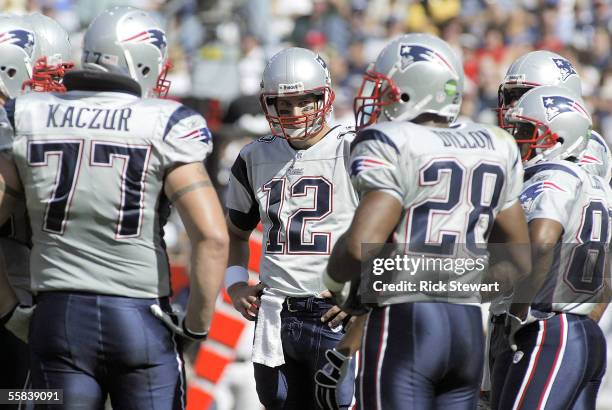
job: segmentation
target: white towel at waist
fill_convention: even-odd
[[[281,311],[285,296],[274,295],[268,289],[264,289],[260,304],[255,332],[252,357],[252,361],[270,367],[276,367],[285,363],[282,345],[281,334]]]

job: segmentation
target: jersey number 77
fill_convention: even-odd
[[[119,239],[136,237],[140,236],[140,231],[144,205],[144,194],[146,171],[150,155],[151,147],[147,145],[134,145],[110,142],[91,141],[90,157],[88,167],[112,167],[116,158],[124,161],[121,178],[121,197],[115,230],[115,238]],[[54,186],[47,204],[42,225],[42,229],[47,232],[61,235],[65,233],[66,226],[70,219],[69,212],[76,188],[81,167],[84,140],[76,139],[74,140],[60,140],[30,141],[28,145],[27,160],[30,167],[47,167],[49,156],[59,156],[58,167]]]

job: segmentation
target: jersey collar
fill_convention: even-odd
[[[73,70],[66,73],[63,79],[63,83],[66,87],[68,91],[73,91],[77,90],[82,91],[113,92],[125,93],[141,97],[142,92],[139,84],[134,80],[126,76],[94,70]]]

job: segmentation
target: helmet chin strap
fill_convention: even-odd
[[[284,132],[288,137],[293,138],[298,138],[301,136],[303,136],[308,128],[306,127],[295,128],[295,129],[285,127]],[[311,137],[313,133],[318,133],[323,127],[324,120],[318,118],[315,123],[310,127],[310,131]],[[279,133],[282,134],[281,126],[277,126]]]
[[[532,165],[539,162],[544,160],[549,161],[560,159],[564,159],[574,155],[581,154],[578,152],[574,152],[584,143],[584,137],[580,136],[572,145],[565,150],[560,152],[556,153],[557,149],[562,148],[562,143],[558,142],[551,148],[544,149],[535,148],[536,156],[523,163],[526,165]]]

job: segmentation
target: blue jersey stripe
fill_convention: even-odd
[[[536,174],[536,173],[547,170],[557,170],[565,172],[577,178],[581,178],[569,167],[565,166],[561,164],[553,163],[542,163],[544,164],[539,164],[531,166],[525,169],[524,180],[528,180]]]
[[[358,132],[356,137],[352,143],[350,149],[351,153],[358,144],[370,140],[374,140],[379,141],[386,144],[390,146],[399,154],[399,150],[395,143],[394,143],[392,139],[382,132],[378,130],[374,129],[367,129]]]
[[[179,122],[184,119],[195,115],[199,115],[197,112],[185,106],[182,105],[173,112],[168,121],[164,131],[163,137],[164,141],[165,139],[173,127]]]

